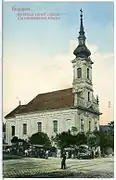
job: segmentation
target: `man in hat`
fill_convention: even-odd
[[[62,155],[61,168],[62,169],[66,169],[66,152],[64,151]]]

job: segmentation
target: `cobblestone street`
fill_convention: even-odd
[[[19,177],[17,178],[26,177],[71,177],[75,177],[81,178],[85,177],[86,178],[93,177],[113,178],[114,176],[114,161],[113,157],[109,157],[107,158],[103,158],[88,160],[69,159],[68,158],[66,162],[67,166],[68,167],[64,170],[62,170],[61,171],[60,166],[61,159],[55,158],[44,159],[34,158],[28,158],[12,160],[6,160],[3,162],[4,170],[3,174],[4,178],[14,178]]]

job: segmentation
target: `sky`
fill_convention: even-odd
[[[100,118],[100,124],[106,124],[114,119],[113,116],[113,76],[114,56],[113,52],[114,38],[114,14],[113,2],[47,2],[27,2],[19,2],[21,3],[13,2],[5,2],[3,10],[3,114],[5,115],[17,106],[18,106],[19,99],[23,105],[27,103],[38,94],[55,90],[67,88],[72,86],[73,70],[71,61],[76,57],[72,54],[78,43],[77,39],[80,25],[80,10],[82,7],[84,14],[84,23],[85,33],[87,40],[87,46],[92,53],[91,58],[94,63],[93,66],[93,86],[95,94],[98,94],[100,101],[100,110],[103,114]],[[21,20],[17,13],[16,8],[26,8],[31,10],[23,13],[48,13],[46,14],[55,13],[60,14],[60,19],[52,20]],[[110,107],[107,105],[110,100]]]

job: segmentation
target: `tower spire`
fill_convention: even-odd
[[[80,17],[80,28],[78,40],[79,40],[79,44],[85,44],[85,39],[86,39],[84,30],[83,21],[83,12],[81,7],[80,12],[81,12]]]
[[[77,57],[88,58],[91,54],[91,53],[87,47],[86,48],[85,42],[86,38],[85,35],[83,21],[83,12],[81,8],[80,10],[81,14],[80,15],[80,29],[78,39],[78,45],[74,51],[73,53],[76,57],[77,59]]]
[[[84,33],[83,20],[83,12],[81,8],[80,10],[81,14],[80,15],[80,30],[79,34],[82,35],[84,35],[85,31]]]

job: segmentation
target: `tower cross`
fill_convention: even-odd
[[[82,8],[80,10],[82,16],[83,11]]]

